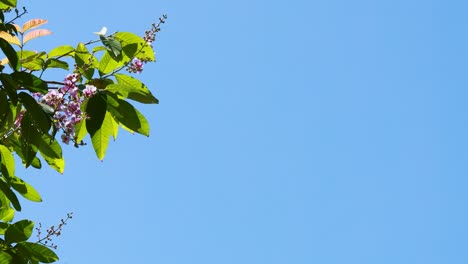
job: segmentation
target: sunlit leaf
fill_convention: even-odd
[[[94,72],[94,68],[97,67],[97,61],[93,55],[89,53],[88,49],[86,47],[83,43],[79,43],[76,49],[75,50],[74,58],[77,65],[79,67],[80,73],[84,75],[87,79],[92,79]],[[87,70],[83,71],[81,67],[86,64],[87,66]]]
[[[86,114],[90,117],[86,121],[86,128],[91,137],[93,146],[96,153],[99,159],[102,160],[104,157],[112,130],[113,126],[107,112],[107,95],[100,93],[98,93],[88,99],[86,109]]]
[[[0,193],[0,220],[2,221],[9,222],[13,220],[15,214],[15,210],[10,206],[10,202],[6,196],[6,195],[1,192]]]
[[[0,8],[3,9],[12,8],[16,7],[17,3],[17,0],[0,0],[0,5],[1,3]]]
[[[50,58],[55,57],[70,56],[74,56],[74,53],[73,53],[75,49],[72,46],[68,45],[64,45],[55,48],[50,51],[48,55],[49,57]]]
[[[115,77],[119,85],[110,85],[106,87],[106,90],[119,95],[125,98],[131,99],[137,101],[141,103],[150,104],[155,104],[159,103],[158,99],[154,97],[150,91],[145,85],[135,78],[124,74],[115,74]]]
[[[18,46],[21,46],[19,39],[17,36],[14,36],[6,32],[2,31],[0,31],[0,38],[1,38],[7,41],[12,44],[14,44]]]
[[[1,171],[6,177],[15,175],[15,165],[14,158],[11,151],[6,147],[4,145],[0,145]]]
[[[99,159],[102,160],[104,159],[107,149],[110,138],[113,133],[113,128],[112,117],[109,112],[106,112],[106,113],[105,117],[101,126],[91,137],[92,144],[96,154]]]
[[[57,141],[58,140],[51,140],[48,135],[43,135],[41,139],[42,139],[41,143],[39,147],[39,151],[41,155],[49,165],[51,167],[60,173],[64,173],[65,161],[62,155],[62,149],[60,145]]]
[[[129,32],[119,32],[115,34],[115,39],[120,40],[122,46],[122,50],[125,55],[130,58],[136,57],[136,58],[147,61],[155,61],[154,51],[150,45],[146,43],[144,39],[137,35],[133,33]]]
[[[10,177],[9,182],[13,189],[23,196],[25,198],[31,201],[37,202],[41,202],[42,200],[41,196],[40,195],[35,188],[34,188],[29,184],[21,179],[15,176],[16,177]]]

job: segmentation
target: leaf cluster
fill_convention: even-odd
[[[56,138],[58,132],[55,114],[58,110],[36,100],[35,94],[45,94],[51,89],[57,89],[65,84],[60,81],[47,81],[42,78],[43,74],[50,69],[60,69],[68,73],[72,71],[77,77],[77,82],[81,93],[86,86],[94,86],[98,90],[95,94],[82,102],[81,109],[85,116],[75,127],[74,143],[76,147],[83,145],[88,136],[99,160],[104,159],[110,139],[116,139],[120,128],[146,136],[150,135],[150,126],[144,115],[135,107],[134,103],[147,104],[157,104],[158,100],[151,92],[148,87],[136,78],[128,74],[121,73],[135,58],[147,62],[155,61],[155,54],[151,45],[142,38],[130,32],[118,32],[108,36],[101,35],[98,40],[72,45],[62,45],[49,51],[35,51],[26,49],[26,44],[33,39],[51,34],[47,29],[37,29],[48,22],[43,19],[29,20],[21,26],[12,23],[19,15],[5,23],[5,14],[16,7],[16,0],[0,0],[0,49],[5,57],[0,64],[0,236],[0,263],[50,263],[59,259],[50,247],[37,243],[28,242],[34,226],[32,220],[21,220],[13,223],[15,212],[21,211],[20,196],[29,201],[41,202],[42,198],[38,191],[25,181],[16,175],[14,154],[18,156],[23,166],[41,169],[44,163],[58,172],[63,174],[65,167],[65,162],[62,152],[62,146]]]

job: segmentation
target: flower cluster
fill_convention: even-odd
[[[136,73],[140,74],[143,70],[143,66],[146,62],[146,61],[138,59],[139,58],[134,58],[128,66],[127,66],[126,70],[131,73]]]
[[[58,89],[50,89],[47,94],[43,95],[39,93],[33,94],[38,102],[43,103],[51,107],[54,111],[53,118],[55,127],[59,130],[63,131],[61,138],[65,144],[69,144],[70,140],[73,140],[75,136],[75,125],[79,123],[84,117],[80,107],[84,99],[88,98],[96,93],[96,87],[88,85],[86,87],[81,93],[77,85],[78,74],[69,74],[64,81],[64,86]]]
[[[146,31],[145,30],[145,35],[143,38],[146,42],[147,44],[152,45],[156,38],[156,32],[157,34],[160,30],[160,25],[164,23],[167,18],[167,15],[163,15],[163,16],[159,18],[159,23],[157,24],[153,23],[151,29]]]
[[[145,31],[145,35],[143,38],[148,45],[152,47],[152,43],[156,40],[156,35],[160,30],[160,25],[164,23],[168,16],[164,15],[163,16],[159,18],[159,23],[157,24],[153,23],[152,26],[150,30]],[[126,70],[131,73],[135,73],[139,74],[143,71],[143,67],[146,62],[147,64],[147,61],[136,58],[133,58],[131,62],[127,65]]]

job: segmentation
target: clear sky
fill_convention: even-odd
[[[29,43],[46,50],[62,44],[75,44],[96,38],[92,33],[107,25],[110,31],[131,31],[142,34],[163,13],[169,17],[155,43],[158,63],[147,66],[140,77],[160,100],[160,105],[141,107],[152,125],[151,137],[133,136],[122,130],[116,143],[111,143],[104,163],[97,160],[90,146],[76,150],[71,146],[65,149],[67,164],[64,176],[48,170],[26,170],[22,176],[38,188],[45,200],[41,205],[24,202],[25,216],[50,226],[71,211],[75,216],[57,242],[62,263],[267,264],[381,264],[455,264],[468,263],[468,74],[467,1],[348,0],[270,1],[259,0],[139,1],[25,1],[30,18],[46,18],[54,34]]]

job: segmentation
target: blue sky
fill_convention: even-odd
[[[90,33],[106,26],[111,30],[142,32],[163,13],[170,17],[155,42],[158,62],[147,66],[140,77],[161,101],[157,106],[140,106],[152,125],[152,135],[148,138],[121,133],[117,142],[111,144],[104,162],[97,161],[90,146],[78,149],[66,148],[67,167],[64,175],[48,171],[26,170],[23,175],[42,192],[45,202],[26,205],[24,216],[51,226],[69,211],[76,215],[58,240],[61,263],[276,264],[451,263],[466,263],[468,259],[467,175],[468,171],[468,81],[466,73],[468,57],[466,1],[373,1],[369,0],[271,1],[148,1],[80,1],[72,6],[61,1],[25,1],[30,18],[47,18],[54,34],[30,43],[45,51],[62,44],[74,44],[96,38]]]

